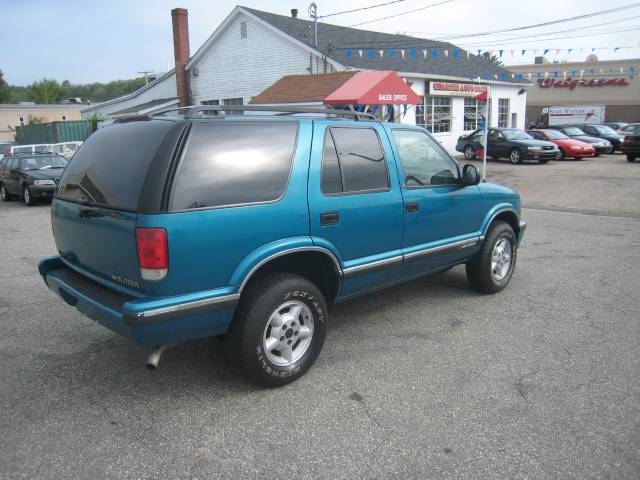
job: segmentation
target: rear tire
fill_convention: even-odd
[[[512,164],[521,164],[523,161],[522,152],[517,148],[513,148],[509,153],[509,158]]]
[[[627,158],[626,156],[628,162],[634,162],[636,158],[635,156],[627,154]]]
[[[466,266],[466,273],[469,284],[480,293],[491,294],[499,292],[507,286],[513,274],[517,258],[517,240],[513,229],[508,223],[497,221],[490,226],[480,250],[473,259]]]
[[[268,275],[249,284],[243,294],[225,339],[225,353],[229,362],[256,383],[270,387],[280,386],[293,382],[306,373],[317,358],[322,348],[326,335],[327,307],[321,291],[311,282],[305,278],[293,274],[277,273]]]
[[[0,197],[2,200],[3,201],[7,202],[12,200],[12,196],[8,193],[4,185],[5,184],[0,184]]]
[[[33,206],[35,202],[31,193],[31,191],[28,185],[24,185],[23,190],[23,196],[24,202],[27,207],[29,207]]]

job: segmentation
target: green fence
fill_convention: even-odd
[[[48,144],[72,141],[84,141],[94,132],[93,123],[89,120],[79,120],[77,121],[61,121],[49,123],[37,124],[16,127],[16,139],[18,144],[37,144],[48,143]]]

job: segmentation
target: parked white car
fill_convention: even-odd
[[[66,142],[54,144],[50,146],[49,153],[61,155],[68,159],[71,159],[83,142],[81,141],[74,141],[70,142]]]
[[[625,136],[632,135],[636,135],[640,134],[640,123],[633,123],[625,126],[619,129],[617,132],[618,133]]]

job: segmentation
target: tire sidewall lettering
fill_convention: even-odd
[[[306,359],[316,347],[315,343],[316,339],[314,338],[310,349],[295,364],[285,367],[280,367],[271,363],[267,358],[262,347],[261,343],[256,346],[255,352],[258,365],[267,375],[279,378],[285,378],[298,375]],[[282,301],[285,302],[295,299],[304,303],[309,307],[314,317],[314,322],[324,323],[324,311],[321,304],[312,293],[302,289],[287,291],[282,296]]]

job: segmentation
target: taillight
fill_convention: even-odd
[[[168,269],[168,243],[166,231],[161,228],[146,228],[138,227],[136,230],[136,240],[138,259],[141,275],[144,280],[161,280],[166,276]]]
[[[632,143],[632,140],[630,136],[625,136],[624,140],[623,141],[624,144],[628,144]]]

